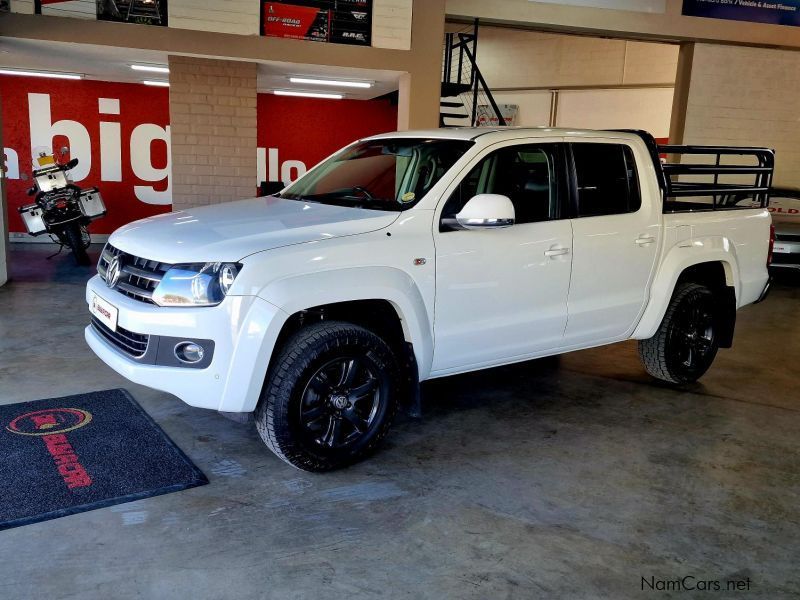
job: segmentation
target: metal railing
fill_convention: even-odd
[[[447,90],[456,91],[461,104],[467,109],[471,125],[476,126],[479,118],[478,111],[480,106],[486,106],[490,112],[490,118],[495,117],[499,125],[503,126],[507,124],[477,64],[477,48],[479,24],[477,18],[468,30],[446,33],[445,38],[442,76],[443,92]]]
[[[660,145],[657,152],[669,155],[671,162],[662,163],[666,184],[666,197],[665,208],[668,204],[677,211],[687,209],[686,198],[696,198],[693,209],[706,210],[764,207],[768,205],[770,188],[774,169],[774,151],[768,148],[748,147],[678,145]],[[710,162],[694,163],[681,160],[686,155],[712,157]],[[733,157],[737,164],[723,164],[723,157]],[[702,198],[711,198],[710,204]],[[752,164],[739,164],[747,160]],[[752,198],[752,203],[742,202]],[[732,175],[735,181],[730,181]]]

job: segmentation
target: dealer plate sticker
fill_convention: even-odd
[[[93,294],[89,306],[91,314],[110,329],[116,332],[118,313],[118,309],[108,302],[96,294]]]
[[[775,244],[773,247],[773,251],[776,253],[789,253],[790,251],[788,247],[784,245]]]

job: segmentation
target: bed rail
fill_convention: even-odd
[[[658,153],[669,157],[661,165],[666,185],[664,207],[664,212],[679,212],[709,210],[725,210],[767,207],[774,168],[774,151],[768,148],[748,147],[678,145],[658,145]],[[708,156],[703,162],[686,162],[685,155]],[[732,157],[725,165],[723,157]]]

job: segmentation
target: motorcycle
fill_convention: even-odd
[[[54,242],[60,244],[58,254],[66,247],[70,248],[78,265],[89,265],[90,261],[86,251],[91,242],[91,238],[87,228],[88,224],[106,214],[105,204],[97,188],[82,189],[73,183],[67,173],[79,163],[76,157],[63,164],[59,163],[54,154],[48,150],[36,149],[34,153],[32,177],[35,185],[28,190],[28,196],[35,196],[35,204],[19,207],[19,212],[29,234],[35,236],[49,233]],[[65,147],[62,151],[62,156],[68,151]]]

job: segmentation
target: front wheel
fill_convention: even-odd
[[[672,383],[688,383],[697,381],[710,367],[717,353],[719,346],[717,331],[718,318],[715,309],[714,294],[708,287],[694,283],[685,283],[677,286],[658,331],[652,338],[639,341],[639,351],[640,357],[648,373],[654,377]]]
[[[390,348],[382,339],[366,329],[348,322],[322,322],[303,328],[286,342],[272,365],[255,415],[258,432],[265,443],[281,459],[300,469],[310,471],[328,471],[347,466],[369,455],[387,434],[397,410],[399,381],[397,363]]]
[[[78,223],[71,223],[64,232],[66,244],[70,248],[75,259],[78,265],[86,266],[90,264],[90,260],[86,251],[88,245],[87,240],[88,234]]]

